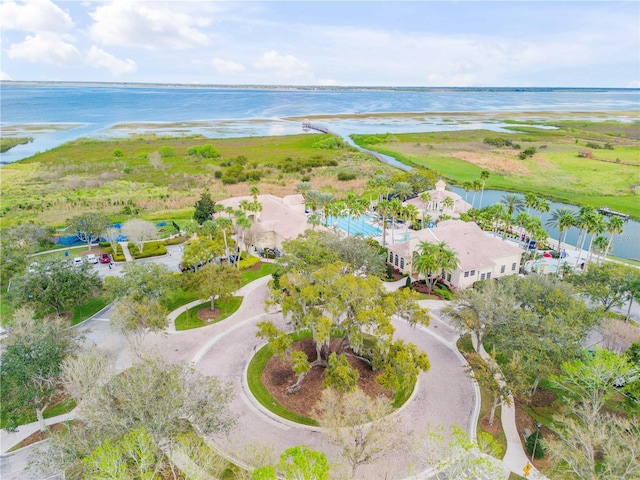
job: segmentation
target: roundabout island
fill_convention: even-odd
[[[262,279],[245,287],[243,304],[236,314],[220,323],[203,329],[208,339],[191,359],[196,369],[206,375],[213,375],[230,384],[235,394],[230,409],[237,418],[237,424],[227,436],[210,439],[220,450],[240,464],[251,464],[251,451],[262,448],[271,448],[276,456],[288,448],[303,444],[312,449],[324,452],[331,463],[340,463],[339,450],[327,440],[319,427],[300,424],[279,416],[263,406],[250,391],[247,379],[248,365],[255,354],[266,342],[256,336],[259,322],[270,320],[280,328],[287,329],[287,322],[281,312],[265,312],[265,302],[268,295],[267,279]],[[430,327],[413,327],[399,318],[394,318],[395,337],[415,343],[421,351],[428,352],[431,368],[420,375],[411,396],[402,407],[394,412],[403,428],[413,439],[415,447],[390,451],[378,461],[359,467],[357,478],[407,478],[426,469],[428,465],[421,460],[421,446],[425,441],[428,428],[442,426],[447,432],[451,425],[458,425],[474,437],[479,408],[479,400],[476,388],[464,371],[464,360],[455,348],[456,332],[440,319],[432,309]],[[183,334],[169,336],[169,341],[177,341]],[[421,301],[426,306],[434,301]]]

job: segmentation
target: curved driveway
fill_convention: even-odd
[[[319,429],[298,425],[276,417],[257,403],[247,391],[245,370],[255,351],[265,342],[255,336],[257,322],[267,317],[284,328],[285,322],[280,313],[265,313],[268,277],[264,277],[244,287],[237,294],[245,297],[238,311],[223,321],[203,328],[155,335],[155,342],[161,355],[169,361],[192,362],[197,370],[230,383],[235,393],[231,408],[239,421],[228,437],[212,439],[226,453],[239,460],[246,445],[260,445],[272,448],[276,456],[291,446],[303,444],[326,453],[331,462],[335,462],[340,456],[335,447],[327,443]],[[437,310],[442,303],[426,301],[421,303],[431,309],[431,325],[427,328],[411,328],[403,320],[395,319],[396,336],[415,343],[429,355],[431,368],[428,372],[421,374],[414,395],[397,414],[406,428],[414,434],[416,452],[427,425],[461,425],[474,437],[477,417],[478,399],[475,386],[464,373],[462,357],[457,353],[453,344],[457,335],[448,325],[439,320]],[[373,465],[360,466],[358,476],[365,479],[388,478],[405,478],[425,468],[411,452],[397,449]],[[131,357],[123,337],[110,329],[108,307],[83,325],[88,331],[87,340],[115,352],[117,356],[116,367],[119,372],[131,364]],[[7,455],[2,457],[3,475],[13,471],[7,478],[21,479],[27,478]]]
[[[242,446],[256,442],[273,448],[276,456],[291,446],[302,444],[326,452],[331,461],[340,457],[335,447],[327,443],[318,429],[291,423],[268,412],[253,399],[246,384],[246,368],[254,352],[265,342],[255,336],[257,321],[267,318],[284,328],[285,322],[280,313],[264,313],[264,303],[267,293],[266,283],[262,282],[245,295],[243,306],[234,316],[201,332],[208,339],[192,359],[200,373],[215,376],[231,384],[235,394],[231,409],[238,417],[238,424],[227,437],[217,439],[218,446],[235,457],[242,459]],[[395,320],[396,337],[413,342],[429,354],[432,369],[421,375],[413,396],[398,413],[406,429],[413,432],[418,445],[427,425],[461,425],[474,436],[477,416],[475,387],[464,372],[462,358],[449,343],[456,340],[455,332],[432,313],[432,325],[427,328],[411,328],[405,321]],[[425,468],[410,451],[394,451],[374,464],[360,467],[357,474],[362,478],[403,478]],[[167,340],[172,345],[185,347],[182,332],[171,335]]]

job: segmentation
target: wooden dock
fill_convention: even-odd
[[[628,216],[630,215],[619,212],[617,212],[607,207],[603,207],[598,210],[601,214],[608,216],[616,216],[620,217],[626,221],[630,217]]]

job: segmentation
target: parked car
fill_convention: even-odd
[[[99,262],[102,264],[107,264],[111,262],[112,261],[111,256],[110,254],[106,253],[102,253],[99,258]]]
[[[82,257],[74,257],[72,261],[72,265],[74,266],[78,266],[82,265],[83,261]]]
[[[91,264],[96,264],[98,263],[98,259],[96,255],[94,254],[89,254],[85,256],[85,261]]]

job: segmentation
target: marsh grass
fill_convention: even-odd
[[[313,147],[320,135],[296,135],[280,137],[252,137],[232,139],[211,139],[197,136],[181,137],[160,137],[146,135],[123,139],[102,140],[80,139],[3,167],[2,208],[0,212],[0,227],[27,221],[41,221],[50,225],[64,225],[69,218],[84,212],[100,211],[109,214],[115,222],[130,219],[129,211],[145,219],[156,220],[169,218],[190,219],[193,213],[193,207],[203,189],[208,188],[216,200],[238,195],[247,195],[251,186],[256,185],[263,192],[281,196],[294,193],[303,176],[310,176],[313,187],[319,190],[333,186],[343,191],[363,188],[366,181],[377,170],[391,172],[390,168],[348,147],[327,149]],[[263,175],[259,181],[223,185],[215,176],[217,171],[224,172],[241,156],[245,158],[243,168],[246,174],[258,171]],[[215,160],[187,155],[188,147],[211,143],[221,156]],[[351,170],[359,177],[355,180],[335,185],[337,172]],[[164,147],[172,148],[177,155],[158,159],[155,153]],[[336,166],[300,167],[313,163],[333,163]],[[122,152],[121,158],[113,153],[118,150]]]
[[[395,157],[407,164],[431,168],[456,184],[479,179],[482,170],[489,170],[491,174],[485,188],[521,192],[529,192],[555,200],[575,204],[599,207],[607,206],[638,218],[638,188],[640,184],[640,160],[639,123],[575,121],[538,122],[558,127],[557,131],[525,126],[511,126],[512,133],[501,133],[485,130],[453,132],[439,132],[362,136],[356,138],[360,143],[365,138],[379,139],[383,142],[363,146]],[[509,138],[523,148],[537,146],[537,153],[530,159],[520,160],[516,149],[497,148],[482,142],[485,137]],[[591,150],[594,158],[578,158],[578,152]],[[588,142],[603,146],[599,149],[588,149]],[[603,148],[607,142],[613,146],[613,151]]]

